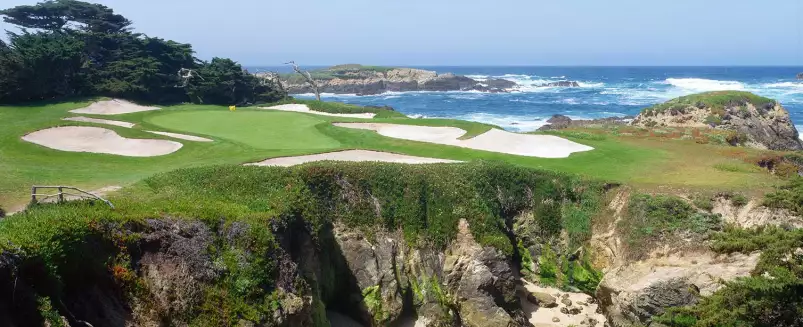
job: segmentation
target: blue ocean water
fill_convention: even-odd
[[[613,116],[635,115],[643,108],[680,96],[700,92],[722,90],[744,90],[778,100],[790,111],[792,118],[799,130],[803,130],[803,81],[796,80],[796,74],[803,72],[803,67],[416,67],[440,72],[449,72],[468,76],[479,80],[492,77],[509,79],[523,85],[517,92],[496,94],[475,92],[412,92],[390,93],[368,96],[323,94],[323,99],[365,105],[390,105],[408,116],[454,118],[495,124],[509,130],[532,131],[543,125],[552,114],[562,114],[575,118],[597,118]],[[561,80],[579,81],[580,88],[542,88],[535,85]],[[308,99],[313,95],[300,95]]]

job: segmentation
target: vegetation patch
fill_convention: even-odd
[[[748,104],[761,108],[767,105],[774,105],[776,102],[772,99],[756,95],[752,93],[743,91],[712,91],[680,97],[642,110],[643,113],[649,116],[668,111],[675,111],[679,113],[684,113],[690,108],[709,108],[711,111],[711,117],[718,117],[720,122],[725,109],[731,107],[742,107]]]
[[[668,313],[654,320],[670,326],[797,326],[800,321],[800,312],[803,312],[803,297],[801,293],[803,285],[803,229],[788,229],[772,226],[768,226],[750,230],[731,228],[714,235],[712,249],[717,252],[724,253],[762,251],[759,263],[750,276],[737,279],[726,283],[724,287],[712,295],[704,298],[696,306],[670,309]]]
[[[778,187],[776,191],[766,194],[764,201],[764,205],[774,208],[781,208],[791,210],[799,215],[803,215],[803,177],[794,177],[786,184]]]
[[[629,249],[628,254],[636,260],[651,250],[651,246],[660,240],[677,232],[689,232],[700,235],[719,228],[721,218],[717,215],[699,211],[683,199],[669,195],[634,194],[630,199],[625,217],[618,225],[618,229],[624,236]]]

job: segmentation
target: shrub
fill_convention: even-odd
[[[711,211],[713,208],[713,201],[710,197],[704,196],[696,196],[693,201],[694,206],[695,206],[700,209],[707,211]]]
[[[686,231],[698,234],[703,234],[711,230],[717,229],[720,224],[720,215],[699,212],[683,199],[674,196],[664,195],[657,195],[637,194],[632,196],[628,204],[627,214],[619,223],[617,228],[624,236],[633,257],[638,258],[649,251],[651,247],[657,240],[677,231]]]
[[[729,131],[729,132],[725,137],[726,142],[732,146],[743,145],[749,140],[747,135],[744,133],[739,132],[735,131]]]
[[[738,193],[731,197],[731,201],[733,205],[740,207],[745,205],[749,202],[746,196],[742,194]]]
[[[716,115],[710,115],[705,118],[704,123],[714,126],[721,125],[722,123],[722,119],[720,116]]]
[[[803,177],[794,177],[793,179],[783,186],[778,187],[776,191],[766,194],[764,200],[764,205],[770,207],[788,209],[800,215],[803,215]]]

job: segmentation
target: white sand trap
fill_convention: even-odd
[[[157,110],[161,109],[157,107],[142,106],[125,100],[117,99],[113,99],[111,100],[106,100],[93,103],[87,107],[79,109],[72,110],[69,112],[84,114],[107,115],[114,115],[146,111]]]
[[[358,129],[373,130],[384,136],[409,140],[427,142],[516,155],[547,158],[564,158],[575,152],[592,151],[594,148],[551,135],[537,135],[513,133],[497,129],[492,129],[482,134],[467,140],[458,139],[466,133],[463,129],[452,127],[437,127],[376,123],[334,123],[335,126]]]
[[[127,122],[110,120],[90,118],[86,117],[79,116],[77,117],[71,117],[65,118],[62,120],[69,121],[86,122],[93,123],[111,125],[123,127],[128,128],[133,128],[136,124]]]
[[[206,138],[195,136],[183,134],[166,132],[152,131],[145,131],[147,132],[156,134],[175,138],[192,141],[201,142],[213,142],[213,140]]]
[[[373,113],[340,114],[330,113],[310,110],[308,106],[304,104],[285,104],[269,107],[260,107],[260,109],[276,110],[294,112],[298,112],[314,114],[319,115],[340,117],[353,118],[357,118],[370,119],[374,118],[375,114]]]
[[[22,137],[23,140],[53,149],[65,151],[101,153],[137,157],[147,157],[165,155],[177,151],[182,147],[181,143],[172,141],[151,139],[131,139],[122,137],[112,130],[97,127],[68,126],[64,127],[55,127],[34,132]]]
[[[349,150],[343,151],[301,156],[274,158],[255,163],[251,163],[246,165],[267,166],[281,166],[286,167],[311,162],[328,160],[337,161],[362,162],[365,161],[386,162],[412,164],[443,163],[456,163],[460,161],[412,156],[382,152],[363,150]]]

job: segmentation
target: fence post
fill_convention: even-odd
[[[64,202],[63,187],[59,186],[58,189],[59,192],[58,197],[58,203],[62,203]]]
[[[32,203],[36,203],[36,192],[37,190],[36,186],[32,186],[31,191],[31,198]]]

